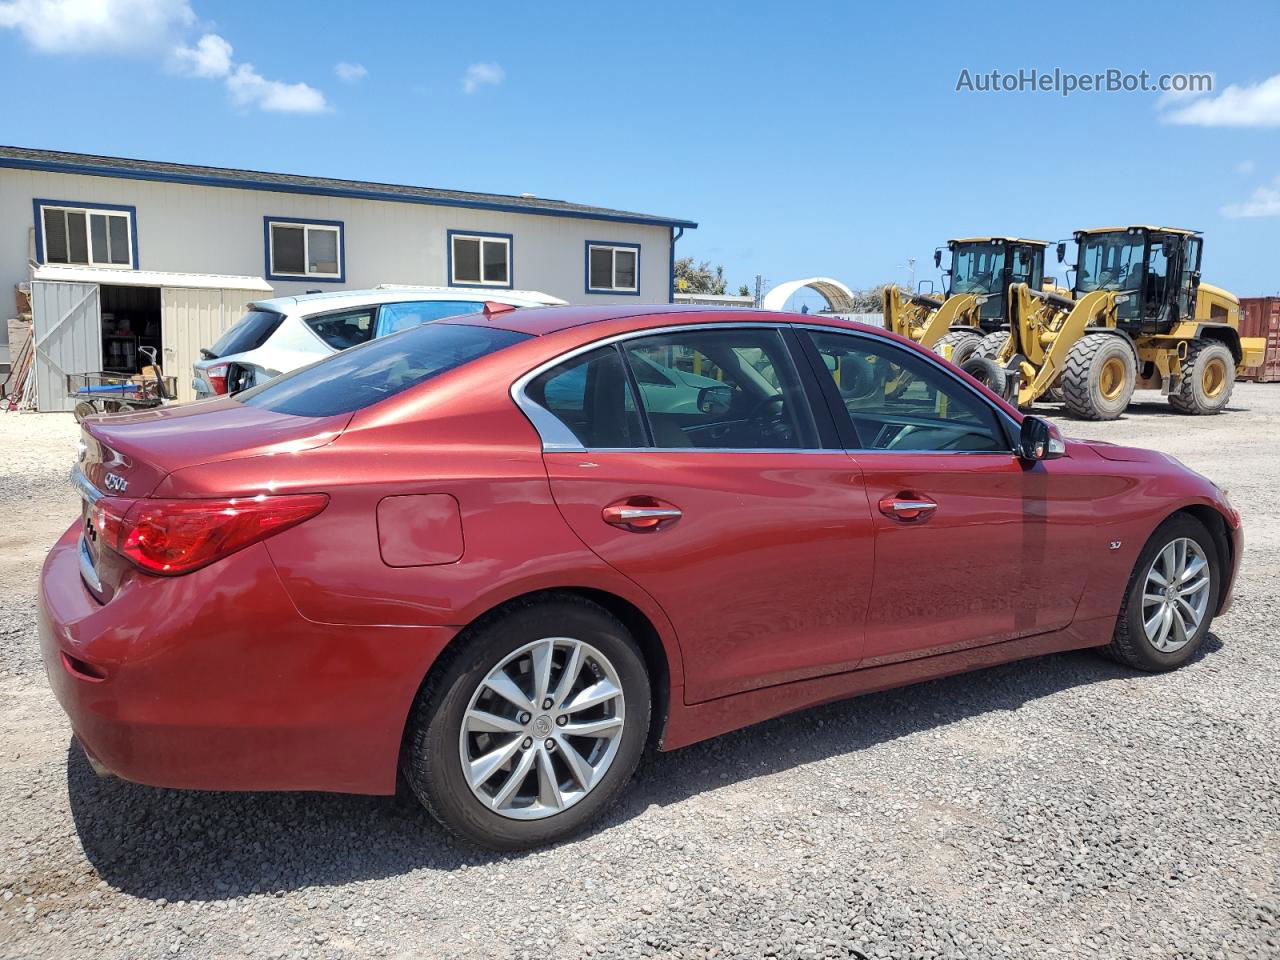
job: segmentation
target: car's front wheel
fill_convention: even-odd
[[[1112,642],[1106,650],[1116,660],[1141,670],[1162,671],[1176,668],[1192,658],[1208,633],[1221,586],[1217,548],[1203,524],[1188,515],[1178,514],[1163,522],[1146,544],[1131,576]]]
[[[405,773],[413,792],[444,826],[480,845],[508,851],[559,841],[583,828],[612,803],[634,773],[647,739],[650,717],[650,688],[644,660],[624,625],[598,605],[574,595],[507,608],[477,624],[421,690],[411,717]]]

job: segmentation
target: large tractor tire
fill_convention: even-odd
[[[977,346],[976,355],[994,360],[1006,344],[1010,335],[1008,331],[1000,330],[984,335]]]
[[[1008,381],[1006,372],[997,362],[989,358],[980,356],[971,356],[966,360],[961,369],[998,395],[1002,397],[1007,397]]]
[[[1191,415],[1206,415],[1220,413],[1228,404],[1235,380],[1235,359],[1229,348],[1218,340],[1197,340],[1190,343],[1186,359],[1182,363],[1183,374],[1177,391],[1169,394],[1170,405],[1179,412]]]
[[[1136,357],[1128,342],[1116,334],[1087,334],[1071,347],[1059,379],[1067,411],[1078,418],[1097,421],[1117,419],[1127,407],[1136,384]]]
[[[938,340],[933,348],[935,353],[948,359],[957,366],[963,366],[964,362],[972,356],[982,340],[979,334],[967,331],[954,331],[948,333]],[[950,356],[947,358],[946,347],[950,346]]]

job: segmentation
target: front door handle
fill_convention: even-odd
[[[914,522],[926,519],[937,510],[938,504],[928,498],[908,491],[894,495],[886,496],[879,501],[879,510],[887,516],[900,522]]]
[[[602,519],[607,523],[634,532],[651,532],[672,524],[683,516],[682,510],[674,505],[651,497],[632,497],[610,504],[602,509]]]

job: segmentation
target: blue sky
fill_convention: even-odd
[[[918,279],[933,277],[932,248],[952,236],[1007,232],[1056,241],[1078,227],[1153,221],[1206,231],[1205,278],[1245,296],[1280,292],[1280,5],[1227,4],[911,5],[831,3],[574,4],[562,3],[214,3],[195,0],[0,0],[0,141],[24,146],[560,198],[697,220],[678,252],[724,264],[731,285],[827,274],[857,287],[907,279],[907,258],[916,257]],[[1153,93],[967,93],[954,90],[964,68],[976,74],[993,70],[1203,72],[1215,74],[1213,94],[1170,102]]]

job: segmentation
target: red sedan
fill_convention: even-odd
[[[1242,546],[1240,518],[1218,486],[1161,453],[1061,438],[1047,422],[1022,415],[939,358],[885,332],[818,317],[641,306],[500,312],[449,319],[371,342],[234,397],[86,422],[77,475],[84,511],[51,551],[42,572],[41,641],[51,683],[94,767],[143,784],[221,790],[320,790],[392,794],[401,769],[414,792],[446,826],[478,843],[512,850],[558,839],[584,826],[621,792],[648,744],[667,750],[813,704],[1049,652],[1096,646],[1137,669],[1168,670],[1192,658],[1228,601]]]

